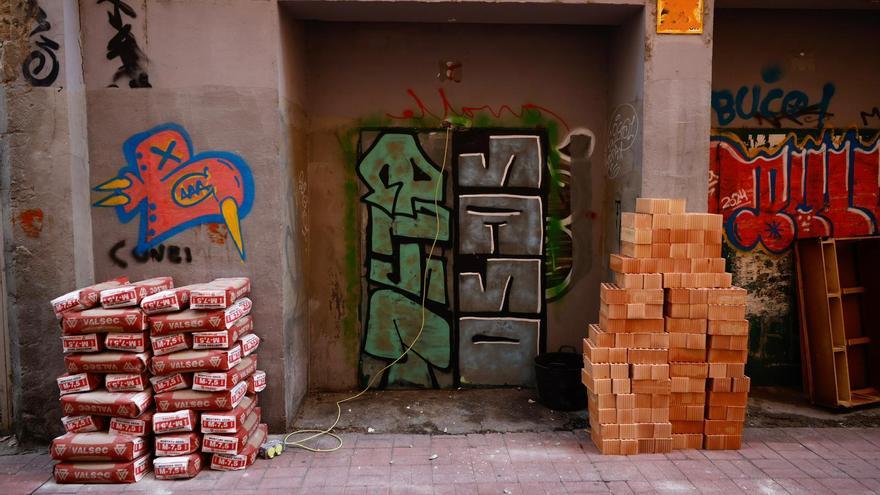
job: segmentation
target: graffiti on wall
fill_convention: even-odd
[[[876,234],[878,227],[877,220],[880,215],[880,140],[876,131],[836,130],[818,131],[715,131],[711,139],[710,154],[710,207],[723,214],[727,239],[736,249],[748,251],[760,247],[772,253],[781,253],[790,249],[794,240],[800,238],[833,236],[840,237]]]
[[[462,383],[508,385],[532,383],[532,358],[543,347],[545,303],[543,266],[547,176],[545,139],[534,133],[526,135],[482,130],[455,133],[452,139],[452,160],[445,174],[422,148],[417,133],[397,129],[383,131],[358,161],[357,174],[367,192],[360,198],[369,218],[364,232],[366,289],[363,353],[386,363],[393,361],[422,333],[409,355],[384,374],[380,385],[451,386],[450,375]],[[436,235],[435,254],[428,256]],[[363,375],[371,373],[361,362]]]
[[[446,176],[422,149],[415,134],[395,132],[381,135],[363,156],[357,167],[357,174],[368,191],[361,199],[368,210],[368,222],[365,232],[365,265],[368,284],[363,353],[391,363],[416,341],[409,353],[383,376],[381,385],[396,384],[439,387],[437,373],[450,371],[452,334],[450,305],[446,272],[448,258],[445,253],[450,240],[451,220],[446,195]],[[428,257],[436,236],[435,253]]]
[[[137,13],[129,4],[122,0],[97,0],[98,5],[107,1],[111,5],[112,9],[108,11],[108,23],[116,32],[108,42],[106,56],[108,60],[118,59],[120,64],[113,76],[111,87],[116,87],[118,79],[127,78],[130,88],[146,88],[151,87],[148,75],[142,64],[146,58],[140,48],[132,31],[132,25],[128,23],[126,18],[137,18]]]
[[[129,263],[126,254],[130,255],[132,261],[142,264],[149,262],[161,262],[166,261],[173,264],[191,263],[193,258],[190,247],[182,247],[175,245],[169,245],[161,244],[152,248],[145,252],[138,252],[136,247],[125,251],[126,241],[123,239],[114,244],[108,251],[108,255],[111,261],[117,266],[124,269],[128,267]]]
[[[456,312],[458,331],[458,369],[461,383],[487,385],[527,385],[534,382],[532,359],[545,347],[544,241],[547,169],[545,154],[547,144],[539,133],[514,134],[488,130],[477,130],[458,134],[453,152],[457,159],[455,170],[455,196],[457,220],[455,260]]]
[[[582,167],[588,167],[596,142],[594,133],[585,127],[571,127],[561,114],[543,105],[531,102],[495,105],[481,102],[462,104],[453,102],[443,87],[437,89],[436,99],[431,100],[408,88],[406,92],[410,104],[399,111],[385,114],[386,124],[404,124],[416,127],[435,127],[445,120],[467,127],[484,128],[515,124],[520,127],[542,129],[547,132],[549,142],[555,145],[548,150],[547,212],[545,272],[546,276],[545,292],[548,302],[562,298],[573,282],[574,265],[573,252],[571,182],[573,164],[577,163]],[[580,260],[589,267],[590,259]],[[580,173],[589,174],[586,169]]]
[[[625,153],[632,148],[638,134],[639,121],[635,108],[629,104],[624,104],[617,107],[612,114],[609,125],[608,142],[606,148],[606,156],[607,174],[609,178],[616,178],[624,168],[625,162]]]
[[[700,34],[703,30],[703,0],[657,0],[657,34]]]
[[[777,85],[784,76],[782,69],[777,66],[770,66],[762,71],[761,78],[762,82],[751,86],[744,85],[735,90],[730,89],[712,90],[711,105],[719,126],[726,126],[738,119],[755,122],[759,125],[778,127],[789,125],[805,126],[812,125],[819,129],[824,127],[827,119],[833,116],[829,111],[830,102],[835,93],[835,85],[829,82],[823,85],[819,95],[810,95],[806,90],[794,89],[787,90]]]
[[[46,12],[39,6],[37,0],[27,0],[26,9],[36,24],[35,28],[28,35],[37,47],[29,53],[22,63],[22,71],[25,78],[32,86],[45,87],[52,85],[57,78],[61,66],[55,52],[61,47],[58,43],[46,36],[51,29],[51,24],[48,20]]]
[[[196,153],[189,136],[184,128],[175,124],[165,124],[129,137],[122,146],[126,164],[116,176],[96,186],[94,191],[109,194],[94,203],[94,207],[114,207],[121,223],[127,223],[137,218],[139,222],[139,239],[134,251],[141,255],[177,234],[198,225],[210,223],[224,223],[242,260],[246,259],[241,222],[250,212],[254,198],[254,183],[250,169],[242,158],[230,152],[212,151]]]

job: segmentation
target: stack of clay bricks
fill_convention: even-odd
[[[599,325],[590,325],[585,348],[584,382],[588,389],[592,438],[602,452],[626,454],[667,451],[671,448],[739,448],[749,380],[743,374],[747,351],[748,325],[745,319],[745,290],[731,287],[731,275],[725,272],[725,260],[721,258],[722,222],[720,215],[685,212],[685,200],[638,198],[635,213],[621,214],[621,253],[610,256],[615,284],[602,284]],[[632,416],[627,411],[631,400],[635,403]]]
[[[148,371],[150,355],[146,332],[147,318],[138,306],[141,300],[150,295],[174,287],[171,277],[160,277],[133,283],[123,277],[67,293],[51,301],[56,316],[61,320],[62,345],[67,373],[57,378],[64,415],[62,421],[67,433],[53,440],[50,451],[52,457],[60,462],[54,467],[54,478],[59,483],[130,483],[138,481],[150,470],[150,451],[149,438],[153,398]]]
[[[669,421],[669,396],[671,385],[667,360],[668,336],[663,330],[663,293],[660,274],[639,274],[625,277],[616,284],[603,283],[600,288],[600,323],[589,325],[589,336],[584,341],[584,361],[583,380],[587,387],[592,438],[603,454],[663,453],[671,450],[671,425]]]
[[[221,278],[208,283],[192,285],[159,293],[142,301],[142,309],[149,314],[150,339],[154,356],[151,366],[157,411],[153,418],[156,457],[153,464],[155,474],[158,479],[182,479],[195,477],[205,464],[216,470],[243,469],[253,463],[260,446],[266,440],[267,426],[260,423],[260,409],[256,407],[256,394],[265,387],[266,373],[257,370],[257,357],[254,353],[261,341],[253,332],[252,301],[246,296],[250,294],[250,281],[246,278]],[[208,454],[210,459],[203,463],[202,454]]]

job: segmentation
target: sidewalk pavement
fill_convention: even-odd
[[[312,453],[293,449],[272,460],[259,460],[247,471],[231,472],[202,471],[193,481],[159,481],[150,476],[133,485],[58,485],[50,480],[52,462],[46,453],[0,456],[0,493],[7,495],[30,493],[66,493],[223,494],[244,493],[273,494],[566,494],[589,493],[700,493],[725,494],[880,493],[880,429],[846,428],[746,428],[744,447],[738,451],[677,451],[672,453],[631,456],[600,456],[584,431],[560,432],[450,435],[344,434],[344,448],[332,453]]]

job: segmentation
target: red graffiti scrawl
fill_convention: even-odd
[[[189,136],[183,128],[174,124],[166,124],[135,135],[124,143],[123,150],[127,165],[121,169],[117,176],[95,187],[95,191],[112,193],[92,205],[98,207],[114,207],[121,222],[126,223],[139,216],[141,221],[136,252],[143,253],[183,230],[205,223],[224,223],[243,260],[245,255],[240,222],[250,211],[253,203],[254,187],[251,172],[242,158],[229,152],[212,151],[195,154]]]
[[[778,144],[751,147],[732,134],[713,135],[710,151],[710,208],[724,215],[727,238],[737,249],[750,250],[760,246],[773,253],[780,253],[790,248],[795,239],[814,237],[841,237],[876,234],[880,212],[880,141],[876,135],[871,139],[862,139],[854,129],[841,134],[825,130],[818,138],[808,137],[800,140],[793,134],[785,135]]]

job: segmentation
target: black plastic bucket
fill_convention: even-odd
[[[587,392],[582,383],[581,372],[583,365],[583,355],[576,352],[562,352],[566,347],[576,351],[572,346],[561,346],[558,352],[551,352],[538,355],[534,359],[536,375],[536,382],[540,403],[551,409],[561,411],[572,411],[585,409],[587,405]]]

